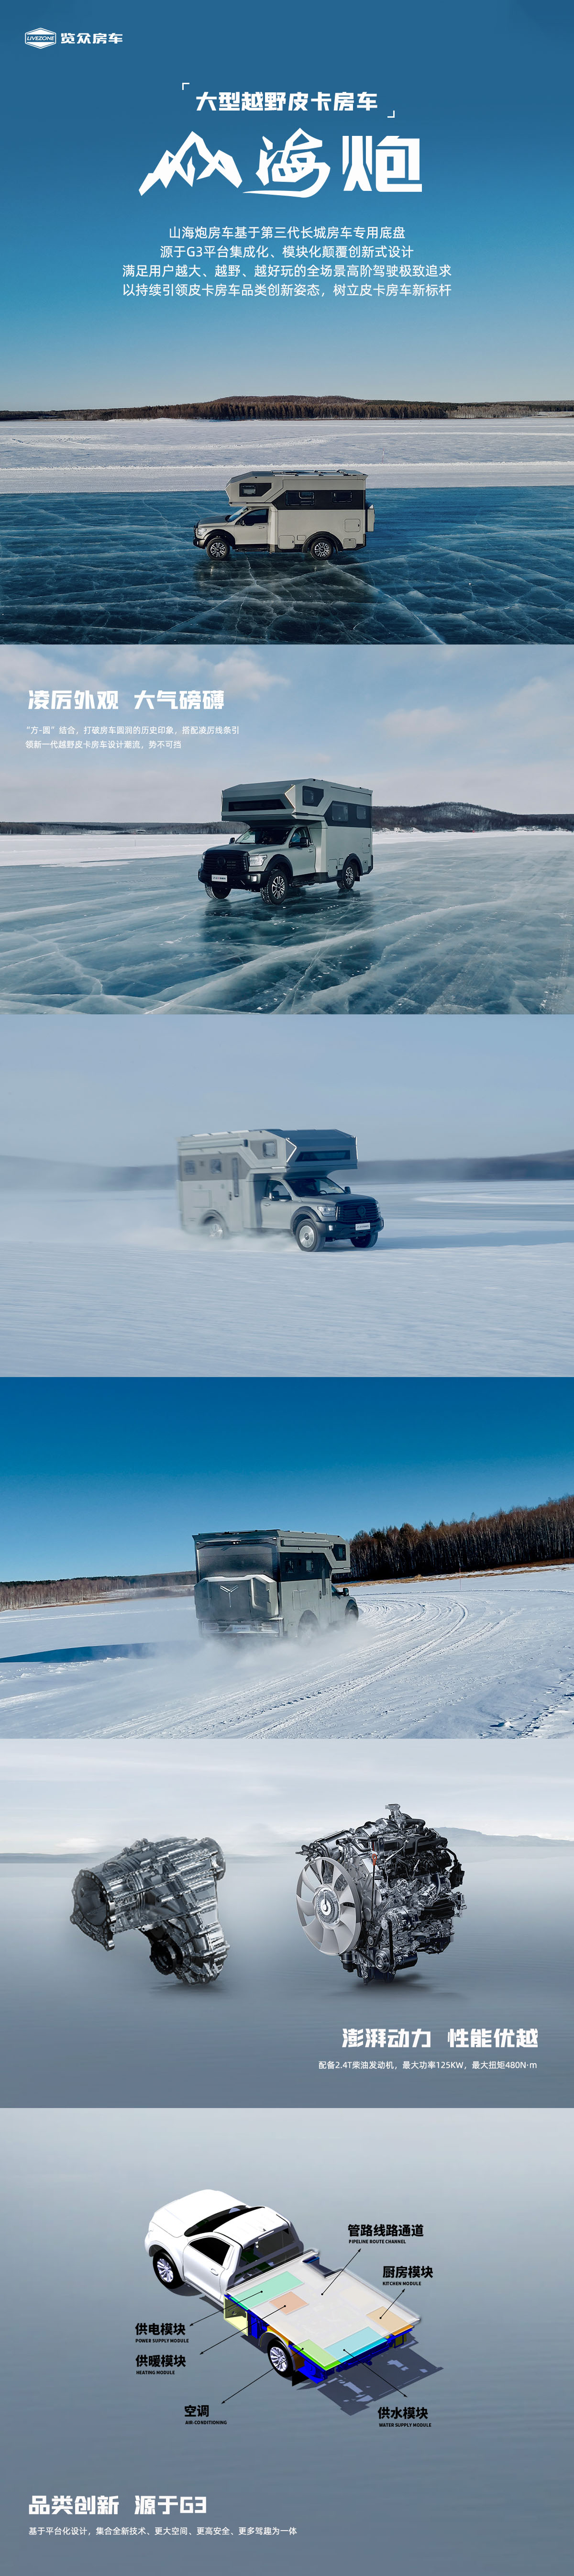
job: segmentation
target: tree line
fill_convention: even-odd
[[[517,1506],[488,1516],[435,1524],[429,1521],[419,1529],[409,1524],[359,1532],[351,1541],[351,1574],[358,1580],[396,1580],[412,1577],[512,1569],[522,1566],[574,1560],[574,1495],[532,1507]]]
[[[139,1576],[103,1576],[5,1582],[0,1584],[0,1611],[14,1611],[88,1602],[116,1595],[126,1597],[135,1594],[193,1590],[195,1573],[184,1572]]]

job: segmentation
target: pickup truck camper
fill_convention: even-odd
[[[293,1130],[290,1135],[284,1130],[229,1131],[181,1138],[178,1150],[178,1194],[182,1225],[188,1233],[201,1228],[212,1241],[248,1232],[261,1237],[285,1232],[302,1251],[374,1248],[384,1224],[376,1199],[356,1192],[340,1175],[357,1167],[357,1139],[341,1130]]]
[[[204,550],[213,562],[226,563],[232,554],[243,552],[269,555],[303,553],[320,562],[364,547],[375,526],[374,506],[366,501],[366,474],[353,467],[323,473],[296,469],[284,473],[261,469],[231,477],[225,488],[232,509],[222,517],[215,512],[194,524],[193,545]]]
[[[360,1613],[345,1578],[350,1574],[350,1546],[338,1536],[270,1529],[197,1534],[195,1538],[196,1578],[194,1597],[197,1620],[205,1636],[236,1637],[261,1634],[274,1642],[292,1636],[304,1647],[313,1646],[321,1633],[338,1627],[349,1636]]]
[[[222,2311],[225,2321],[261,2353],[279,2378],[292,2382],[303,2377],[318,2385],[360,2364],[372,2365],[376,2357],[409,2341],[420,2318],[398,2297],[371,2285],[347,2266],[335,2271],[322,2262],[317,2248],[306,2250],[294,2226],[272,2207],[242,2205],[220,2190],[194,2193],[155,2211],[144,2241],[157,2278],[167,2290],[189,2285]]]
[[[372,826],[372,789],[307,778],[233,784],[222,791],[222,822],[232,828],[226,842],[212,841],[202,856],[197,876],[211,898],[222,902],[233,892],[257,894],[275,910],[305,887],[336,883],[341,895],[352,894],[357,883],[373,869]]]

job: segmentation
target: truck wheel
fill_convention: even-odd
[[[231,550],[230,541],[223,535],[215,535],[206,542],[205,551],[212,560],[223,561],[229,557]]]
[[[341,893],[353,892],[358,872],[357,865],[353,857],[348,857],[338,875],[337,881]]]
[[[358,1620],[359,1616],[358,1605],[354,1599],[350,1598],[345,1607],[345,1619]]]
[[[271,907],[277,908],[283,904],[286,899],[289,889],[289,880],[286,870],[280,866],[274,866],[267,877],[266,884],[266,900]]]
[[[290,2356],[283,2344],[274,2341],[267,2344],[267,2355],[271,2368],[279,2375],[285,2379],[293,2379],[293,2368]]]
[[[217,901],[227,900],[230,890],[229,886],[224,886],[209,884],[207,890],[209,896]]]
[[[169,2288],[178,2288],[182,2286],[181,2277],[173,2260],[162,2247],[154,2248],[152,2258],[154,2272],[162,2286]]]
[[[300,1619],[297,1634],[297,1641],[305,1650],[317,1641],[319,1633],[318,1621],[313,1613],[305,1612]]]
[[[377,1236],[375,1231],[371,1231],[368,1235],[355,1236],[351,1234],[350,1240],[352,1249],[366,1249],[375,1247],[377,1240]]]
[[[295,1237],[299,1248],[304,1252],[311,1252],[318,1248],[320,1240],[319,1231],[312,1217],[305,1217],[297,1226],[295,1230]]]
[[[328,535],[317,535],[311,542],[309,549],[310,554],[317,560],[324,561],[328,560],[332,557],[334,550],[333,542]]]
[[[223,1219],[215,1214],[212,1218],[206,1219],[202,1230],[206,1233],[209,1239],[213,1241],[224,1239],[227,1235],[228,1230]]]

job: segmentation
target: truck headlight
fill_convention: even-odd
[[[334,1218],[336,1215],[336,1205],[333,1203],[322,1203],[316,1202],[317,1212],[321,1218]]]

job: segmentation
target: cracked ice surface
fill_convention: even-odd
[[[200,1641],[192,1599],[120,1602],[0,1617],[0,1731],[7,1736],[124,1736],[275,1737],[431,1738],[470,1736],[502,1739],[567,1736],[574,1726],[574,1570],[570,1567],[448,1581],[355,1587],[361,1613],[350,1634],[305,1658],[297,1645],[247,1647],[244,1652]]]
[[[335,888],[307,889],[274,917],[258,898],[238,895],[219,905],[208,900],[196,874],[204,842],[194,836],[141,838],[107,832],[10,836],[0,842],[0,1010],[100,1013],[151,1010],[179,1013],[207,1011],[391,1013],[434,1012],[570,1013],[574,1008],[574,838],[571,832],[517,831],[513,832],[375,835],[373,874],[344,902]]]
[[[374,530],[365,548],[320,565],[305,554],[240,552],[224,565],[214,565],[193,540],[194,522],[228,510],[225,492],[191,490],[51,491],[0,495],[0,548],[2,560],[2,638],[8,642],[39,644],[249,643],[565,643],[574,636],[573,524],[574,498],[571,481],[561,489],[452,489],[445,476],[439,489],[397,489],[378,494]]]

